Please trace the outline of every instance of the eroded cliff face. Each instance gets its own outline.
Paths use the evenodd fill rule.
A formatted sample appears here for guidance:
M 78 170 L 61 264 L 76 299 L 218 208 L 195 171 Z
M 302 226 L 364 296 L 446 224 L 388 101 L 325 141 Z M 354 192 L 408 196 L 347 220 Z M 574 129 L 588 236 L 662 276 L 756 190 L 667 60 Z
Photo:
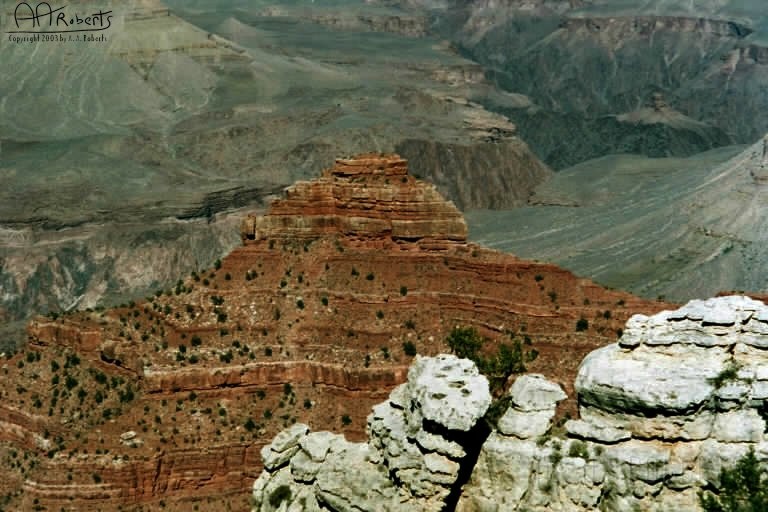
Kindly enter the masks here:
M 519 259 L 466 242 L 466 226 L 458 210 L 430 185 L 408 175 L 406 162 L 396 155 L 368 155 L 340 160 L 315 181 L 298 183 L 262 217 L 250 217 L 243 223 L 243 244 L 212 268 L 197 271 L 168 288 L 112 309 L 88 310 L 36 319 L 28 328 L 29 343 L 24 352 L 7 356 L 1 371 L 0 440 L 2 488 L 12 509 L 25 510 L 37 504 L 53 509 L 114 511 L 121 507 L 152 508 L 165 504 L 168 510 L 247 508 L 246 489 L 264 467 L 259 452 L 280 430 L 302 422 L 314 429 L 339 429 L 352 441 L 364 439 L 367 411 L 405 381 L 412 357 L 406 354 L 407 341 L 423 356 L 445 351 L 444 338 L 455 326 L 473 326 L 494 342 L 525 338 L 540 354 L 529 367 L 570 387 L 580 357 L 616 338 L 617 331 L 634 311 L 653 313 L 664 305 L 606 289 L 552 265 Z M 588 329 L 575 329 L 581 318 L 588 321 Z M 575 401 L 563 407 L 575 412 Z
M 699 493 L 704 490 L 717 493 L 721 468 L 731 466 L 751 449 L 763 464 L 768 464 L 765 403 L 768 398 L 768 308 L 764 303 L 742 296 L 730 296 L 691 302 L 678 310 L 631 317 L 619 342 L 593 351 L 581 364 L 576 381 L 581 417 L 552 425 L 558 403 L 567 397 L 559 385 L 539 375 L 523 375 L 514 382 L 507 395 L 509 406 L 490 431 L 478 435 L 476 422 L 487 408 L 481 389 L 488 384 L 475 374 L 472 363 L 449 356 L 416 359 L 408 374 L 408 383 L 399 387 L 368 416 L 368 443 L 354 444 L 326 432 L 307 433 L 306 427 L 282 433 L 261 455 L 269 464 L 254 484 L 254 511 L 293 510 L 349 510 L 350 503 L 360 510 L 442 510 L 443 506 L 463 512 L 480 511 L 700 510 Z M 455 423 L 467 418 L 466 424 L 450 424 L 446 416 L 432 419 L 427 411 L 445 411 Z M 475 456 L 467 456 L 473 440 L 482 443 Z M 355 467 L 355 471 L 340 471 L 344 467 Z

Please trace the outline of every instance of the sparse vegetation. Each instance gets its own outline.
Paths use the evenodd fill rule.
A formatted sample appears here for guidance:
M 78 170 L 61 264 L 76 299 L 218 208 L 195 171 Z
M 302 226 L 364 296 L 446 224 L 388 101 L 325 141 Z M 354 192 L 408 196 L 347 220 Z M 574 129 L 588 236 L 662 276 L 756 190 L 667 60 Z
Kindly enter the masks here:
M 416 355 L 417 353 L 417 349 L 414 343 L 410 341 L 407 341 L 403 343 L 403 350 L 406 355 L 412 357 Z
M 587 446 L 585 443 L 579 440 L 573 440 L 569 446 L 568 457 L 578 457 L 586 460 L 589 458 L 589 454 Z
M 705 512 L 763 512 L 768 510 L 768 473 L 762 469 L 753 449 L 751 447 L 749 452 L 737 462 L 733 468 L 723 468 L 720 474 L 719 494 L 715 494 L 709 491 L 700 493 L 700 502 Z
M 585 331 L 589 328 L 589 324 L 588 320 L 582 317 L 576 323 L 576 324 L 575 328 L 576 332 L 580 332 Z
M 490 387 L 494 393 L 501 391 L 510 375 L 526 371 L 525 362 L 534 360 L 538 354 L 535 350 L 524 352 L 522 344 L 519 340 L 515 340 L 511 343 L 502 343 L 498 346 L 497 353 L 493 356 L 484 356 L 479 353 L 486 340 L 473 327 L 456 327 L 451 332 L 446 341 L 453 353 L 460 357 L 471 359 L 482 373 L 489 379 Z
M 726 383 L 737 379 L 738 372 L 742 367 L 737 363 L 732 361 L 716 376 L 707 380 L 709 383 L 716 388 L 722 387 Z

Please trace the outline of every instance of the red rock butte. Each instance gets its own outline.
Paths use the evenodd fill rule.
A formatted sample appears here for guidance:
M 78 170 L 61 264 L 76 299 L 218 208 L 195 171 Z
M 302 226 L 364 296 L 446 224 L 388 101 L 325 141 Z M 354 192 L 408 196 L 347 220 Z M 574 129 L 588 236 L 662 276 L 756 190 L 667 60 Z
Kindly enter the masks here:
M 267 216 L 249 216 L 242 222 L 241 235 L 245 242 L 273 238 L 314 238 L 321 235 L 336 234 L 348 237 L 367 238 L 386 238 L 399 242 L 439 243 L 449 241 L 466 242 L 467 227 L 462 215 L 452 202 L 446 201 L 433 185 L 415 179 L 408 174 L 407 161 L 396 154 L 365 154 L 345 159 L 337 159 L 333 168 L 325 170 L 320 178 L 310 181 L 300 181 L 286 190 L 286 198 L 274 201 Z
M 113 308 L 82 311 L 33 320 L 28 329 L 29 345 L 6 360 L 0 372 L 0 495 L 6 495 L 6 510 L 148 510 L 213 512 L 226 509 L 247 510 L 251 484 L 263 467 L 259 451 L 284 427 L 304 422 L 316 430 L 339 430 L 351 440 L 364 439 L 367 412 L 405 379 L 414 353 L 431 356 L 448 350 L 444 339 L 455 326 L 472 326 L 495 344 L 515 338 L 539 354 L 526 368 L 562 383 L 571 397 L 563 407 L 575 413 L 572 385 L 580 359 L 595 348 L 612 342 L 631 314 L 655 312 L 667 306 L 603 287 L 551 264 L 524 260 L 467 242 L 467 228 L 459 211 L 430 185 L 408 175 L 406 162 L 396 155 L 367 155 L 341 160 L 315 180 L 297 183 L 261 217 L 246 217 L 242 229 L 244 243 L 211 268 L 202 269 L 147 298 Z

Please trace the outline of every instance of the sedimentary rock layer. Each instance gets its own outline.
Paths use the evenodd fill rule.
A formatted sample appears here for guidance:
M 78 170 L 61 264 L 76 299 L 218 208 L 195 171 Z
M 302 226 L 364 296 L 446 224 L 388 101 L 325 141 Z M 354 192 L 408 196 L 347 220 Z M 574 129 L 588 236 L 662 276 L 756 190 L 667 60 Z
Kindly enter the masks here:
M 258 452 L 282 429 L 305 423 L 315 430 L 338 429 L 352 441 L 364 439 L 368 410 L 405 381 L 413 351 L 426 356 L 446 350 L 445 337 L 456 326 L 474 327 L 491 340 L 487 348 L 516 338 L 540 354 L 528 366 L 570 388 L 579 359 L 592 349 L 615 340 L 619 328 L 632 312 L 657 312 L 664 304 L 640 300 L 626 293 L 607 290 L 552 265 L 517 259 L 467 242 L 464 222 L 458 211 L 429 185 L 409 176 L 405 160 L 393 155 L 365 155 L 342 160 L 315 181 L 298 183 L 260 220 L 246 218 L 244 243 L 216 265 L 179 280 L 175 286 L 109 310 L 88 310 L 35 320 L 29 327 L 29 344 L 23 353 L 10 355 L 0 376 L 4 400 L 0 412 L 0 458 L 4 463 L 0 491 L 10 494 L 10 506 L 25 510 L 37 504 L 53 509 L 114 511 L 125 507 L 185 510 L 195 506 L 202 512 L 248 506 L 246 488 L 264 467 Z M 432 456 L 424 457 L 425 470 L 441 475 L 434 496 L 445 497 L 452 465 Z M 439 411 L 425 407 L 426 423 L 445 422 Z M 450 429 L 462 429 L 478 419 L 472 415 Z M 429 447 L 437 440 L 426 435 L 420 442 Z M 574 400 L 563 406 L 575 413 Z

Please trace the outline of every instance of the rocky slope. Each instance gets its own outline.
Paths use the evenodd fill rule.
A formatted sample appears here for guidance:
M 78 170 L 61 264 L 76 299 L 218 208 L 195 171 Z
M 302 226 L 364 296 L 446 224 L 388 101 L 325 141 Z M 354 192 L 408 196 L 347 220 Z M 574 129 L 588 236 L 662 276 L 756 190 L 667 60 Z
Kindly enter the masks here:
M 555 179 L 538 189 L 533 199 L 536 205 L 508 212 L 473 212 L 467 216 L 476 241 L 495 247 L 511 250 L 521 255 L 551 260 L 609 286 L 616 286 L 650 297 L 661 295 L 677 300 L 714 295 L 723 290 L 748 290 L 759 294 L 768 290 L 768 282 L 762 270 L 768 261 L 768 233 L 761 219 L 766 215 L 766 170 L 768 166 L 768 140 L 763 139 L 750 146 L 717 150 L 686 159 L 649 159 L 620 156 L 598 159 L 559 173 Z
M 288 9 L 281 17 L 266 13 L 267 3 L 224 2 L 195 4 L 132 1 L 109 3 L 115 14 L 106 42 L 57 45 L 0 41 L 0 59 L 13 71 L 0 75 L 0 167 L 7 184 L 0 193 L 0 237 L 11 241 L 0 248 L 0 317 L 6 330 L 9 322 L 19 323 L 31 313 L 115 304 L 173 282 L 178 275 L 209 264 L 238 244 L 229 222 L 241 207 L 258 208 L 293 181 L 310 177 L 342 155 L 368 150 L 400 151 L 407 156 L 426 155 L 414 162 L 418 174 L 433 181 L 461 207 L 509 207 L 524 203 L 534 186 L 551 174 L 515 134 L 515 126 L 504 116 L 489 112 L 471 98 L 490 89 L 480 65 L 456 55 L 449 44 L 430 37 L 406 38 L 383 27 L 328 27 L 302 9 Z M 391 16 L 398 17 L 396 9 L 360 6 L 359 16 Z M 156 261 L 151 273 L 135 272 L 149 253 Z M 497 185 L 495 194 L 485 194 L 484 181 Z M 94 3 L 79 2 L 76 8 L 85 10 Z M 13 24 L 12 15 L 2 22 Z
M 507 510 L 559 511 L 618 510 L 700 510 L 698 493 L 703 489 L 718 492 L 720 471 L 752 449 L 763 463 L 768 463 L 768 436 L 766 432 L 768 309 L 764 303 L 738 295 L 691 302 L 679 310 L 631 317 L 619 342 L 594 351 L 582 362 L 576 381 L 581 417 L 565 422 L 565 432 L 551 424 L 557 403 L 567 397 L 560 386 L 537 374 L 517 378 L 508 395 L 510 405 L 489 433 L 479 419 L 487 410 L 490 402 L 486 382 L 471 362 L 450 356 L 416 359 L 408 373 L 408 383 L 399 386 L 368 417 L 368 442 L 355 444 L 329 432 L 309 432 L 304 424 L 283 432 L 261 452 L 266 468 L 253 485 L 254 511 L 293 510 L 426 510 L 492 511 Z
M 302 422 L 316 429 L 340 428 L 352 441 L 364 438 L 366 411 L 406 379 L 411 349 L 428 356 L 445 350 L 444 338 L 456 326 L 473 326 L 495 343 L 521 338 L 540 354 L 528 367 L 570 386 L 582 355 L 615 339 L 619 328 L 633 312 L 653 313 L 665 306 L 595 285 L 553 265 L 527 261 L 466 242 L 466 225 L 457 209 L 431 185 L 413 178 L 399 156 L 368 155 L 340 160 L 315 181 L 297 183 L 262 217 L 247 217 L 241 227 L 243 244 L 212 268 L 197 271 L 168 288 L 113 309 L 89 309 L 37 319 L 28 327 L 29 343 L 23 352 L 7 355 L 0 372 L 0 450 L 2 491 L 8 510 L 27 510 L 37 505 L 51 509 L 116 511 L 122 508 L 212 511 L 247 507 L 246 489 L 263 468 L 259 454 L 265 444 L 282 429 Z M 569 401 L 563 410 L 575 411 L 575 402 Z

